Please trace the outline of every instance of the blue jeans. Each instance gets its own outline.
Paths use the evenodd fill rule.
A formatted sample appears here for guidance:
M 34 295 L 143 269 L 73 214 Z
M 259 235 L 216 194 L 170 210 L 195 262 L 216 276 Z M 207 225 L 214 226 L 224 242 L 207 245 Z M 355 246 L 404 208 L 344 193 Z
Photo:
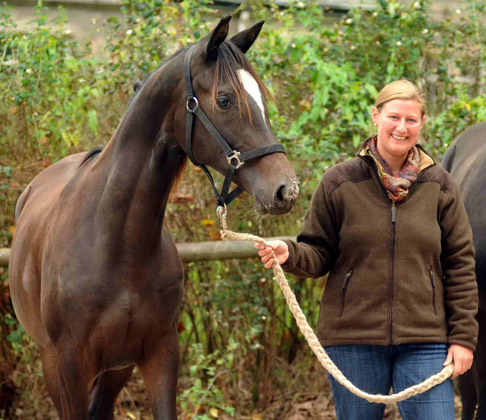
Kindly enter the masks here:
M 370 393 L 388 395 L 391 388 L 396 393 L 421 382 L 442 370 L 447 353 L 447 344 L 407 344 L 396 346 L 344 345 L 326 347 L 325 350 L 333 361 L 348 379 L 359 388 Z M 399 410 L 403 420 L 454 420 L 454 399 L 452 381 L 448 380 L 424 393 L 420 394 L 398 403 Z M 335 380 L 332 376 L 328 375 L 330 380 L 336 409 L 337 420 L 383 420 L 385 404 L 371 403 L 354 395 Z

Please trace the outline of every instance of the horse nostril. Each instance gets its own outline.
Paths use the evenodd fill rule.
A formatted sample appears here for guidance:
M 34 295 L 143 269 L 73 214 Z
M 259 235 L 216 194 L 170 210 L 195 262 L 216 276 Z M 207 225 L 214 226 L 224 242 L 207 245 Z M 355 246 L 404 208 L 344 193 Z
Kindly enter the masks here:
M 286 186 L 285 185 L 281 185 L 278 189 L 276 193 L 276 201 L 281 202 L 285 200 L 285 190 Z
M 297 179 L 293 179 L 288 182 L 283 183 L 277 190 L 275 194 L 275 202 L 281 205 L 288 205 L 292 206 L 296 199 L 298 195 L 299 191 L 299 182 Z

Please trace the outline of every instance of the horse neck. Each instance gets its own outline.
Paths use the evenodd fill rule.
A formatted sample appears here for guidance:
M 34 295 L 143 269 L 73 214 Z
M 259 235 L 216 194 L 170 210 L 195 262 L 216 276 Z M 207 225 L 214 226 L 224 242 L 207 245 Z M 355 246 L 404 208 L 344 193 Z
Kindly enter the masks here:
M 130 105 L 126 114 L 97 164 L 103 168 L 104 187 L 101 199 L 102 218 L 108 217 L 107 229 L 114 242 L 119 246 L 126 247 L 131 250 L 138 249 L 143 254 L 147 247 L 160 243 L 161 230 L 165 211 L 171 186 L 178 168 L 183 162 L 184 153 L 176 141 L 173 128 L 174 101 L 179 101 L 184 94 L 179 92 L 179 98 L 174 98 L 172 93 L 180 91 L 177 86 L 182 86 L 182 80 L 174 78 L 176 66 L 169 62 L 157 71 L 149 78 Z

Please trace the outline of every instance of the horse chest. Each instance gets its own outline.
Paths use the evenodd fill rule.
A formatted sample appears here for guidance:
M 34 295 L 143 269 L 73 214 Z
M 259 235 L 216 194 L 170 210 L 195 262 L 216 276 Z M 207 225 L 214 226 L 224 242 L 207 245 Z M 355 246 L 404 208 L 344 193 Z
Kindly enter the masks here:
M 98 359 L 101 369 L 122 367 L 131 363 L 137 363 L 144 352 L 144 348 L 147 344 L 160 338 L 171 332 L 175 327 L 182 290 L 175 289 L 159 296 L 159 293 L 145 294 L 130 292 L 125 292 L 118 296 L 114 301 L 100 316 L 91 332 L 89 341 L 93 347 L 94 353 L 98 355 Z

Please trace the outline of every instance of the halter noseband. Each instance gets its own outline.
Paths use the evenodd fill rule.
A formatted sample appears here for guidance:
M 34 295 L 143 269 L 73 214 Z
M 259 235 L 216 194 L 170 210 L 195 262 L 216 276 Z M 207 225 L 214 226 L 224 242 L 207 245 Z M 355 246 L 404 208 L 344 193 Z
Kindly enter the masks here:
M 239 186 L 229 193 L 229 190 L 235 170 L 242 166 L 248 160 L 259 157 L 278 152 L 285 153 L 285 150 L 281 144 L 273 144 L 256 148 L 252 150 L 244 152 L 240 152 L 233 149 L 218 131 L 201 108 L 198 100 L 193 91 L 190 65 L 192 56 L 197 46 L 193 45 L 188 51 L 184 59 L 184 76 L 187 94 L 186 105 L 187 112 L 186 129 L 186 139 L 187 153 L 193 164 L 201 168 L 207 176 L 211 184 L 217 201 L 220 207 L 230 203 L 244 191 Z M 213 177 L 206 166 L 197 162 L 193 154 L 192 147 L 192 136 L 194 125 L 194 116 L 198 117 L 212 136 L 224 153 L 228 161 L 228 167 L 221 192 L 219 194 L 214 183 Z

